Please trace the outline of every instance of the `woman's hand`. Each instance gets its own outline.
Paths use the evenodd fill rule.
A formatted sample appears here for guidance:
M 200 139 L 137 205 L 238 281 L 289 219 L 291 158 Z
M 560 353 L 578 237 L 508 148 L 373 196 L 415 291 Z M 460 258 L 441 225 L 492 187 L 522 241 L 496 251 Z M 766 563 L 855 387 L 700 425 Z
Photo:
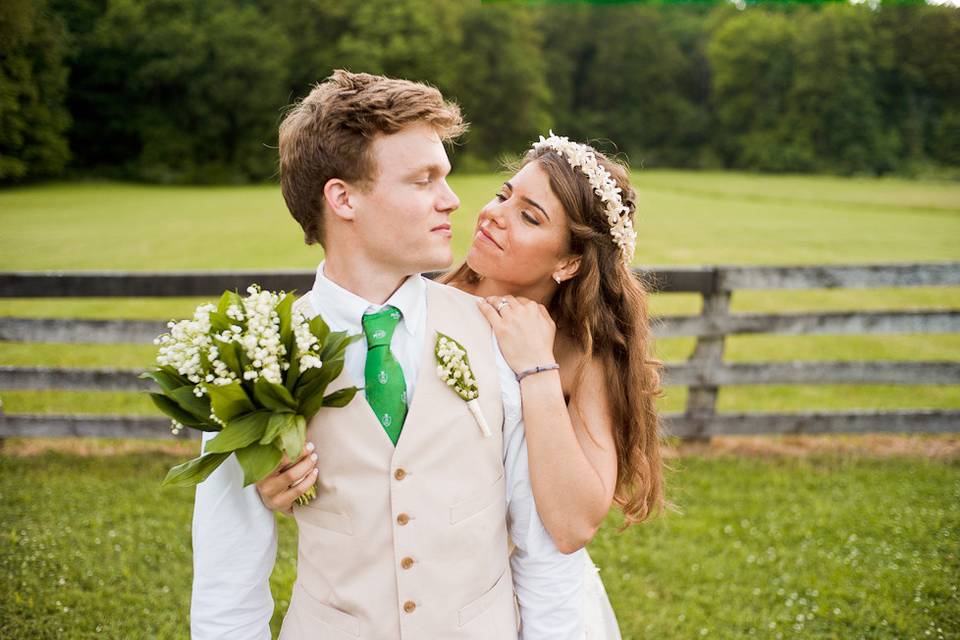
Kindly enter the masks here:
M 305 492 L 313 485 L 317 477 L 317 454 L 313 452 L 314 446 L 312 442 L 307 442 L 301 455 L 295 463 L 290 464 L 286 454 L 277 468 L 255 485 L 263 503 L 268 508 L 288 515 L 292 515 L 292 506 L 296 499 Z
M 516 373 L 556 361 L 553 350 L 556 326 L 545 307 L 531 300 L 507 295 L 488 297 L 478 302 L 480 309 L 494 330 L 501 351 L 508 364 Z

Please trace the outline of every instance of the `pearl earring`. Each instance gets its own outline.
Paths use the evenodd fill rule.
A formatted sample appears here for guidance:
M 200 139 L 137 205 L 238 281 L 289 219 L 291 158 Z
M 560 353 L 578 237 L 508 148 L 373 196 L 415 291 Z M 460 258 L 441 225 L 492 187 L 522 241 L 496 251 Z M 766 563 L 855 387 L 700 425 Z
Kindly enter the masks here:
M 560 276 L 554 275 L 553 278 L 558 285 L 561 284 Z

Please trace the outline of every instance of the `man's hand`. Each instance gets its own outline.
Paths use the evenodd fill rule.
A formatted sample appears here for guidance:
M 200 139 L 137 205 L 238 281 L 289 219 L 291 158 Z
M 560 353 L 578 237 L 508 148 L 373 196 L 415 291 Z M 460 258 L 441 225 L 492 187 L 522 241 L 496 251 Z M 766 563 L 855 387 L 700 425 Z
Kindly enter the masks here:
M 291 464 L 285 455 L 276 469 L 255 485 L 262 501 L 265 506 L 274 511 L 278 511 L 287 515 L 291 515 L 293 502 L 308 489 L 316 480 L 318 471 L 316 465 L 318 457 L 314 450 L 313 442 L 308 442 L 302 454 L 295 463 Z

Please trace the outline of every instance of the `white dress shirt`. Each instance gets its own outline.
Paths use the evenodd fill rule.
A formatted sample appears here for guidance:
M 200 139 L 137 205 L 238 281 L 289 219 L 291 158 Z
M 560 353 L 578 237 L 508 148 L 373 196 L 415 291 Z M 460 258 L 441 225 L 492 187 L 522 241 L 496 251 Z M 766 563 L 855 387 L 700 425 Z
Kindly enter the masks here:
M 191 634 L 194 640 L 264 640 L 270 638 L 269 623 L 274 609 L 268 581 L 275 561 L 277 536 L 274 514 L 263 505 L 254 486 L 242 487 L 242 471 L 233 455 L 197 487 L 193 526 L 194 578 L 191 608 Z M 511 558 L 515 590 L 520 604 L 522 626 L 520 640 L 579 640 L 583 639 L 584 573 L 584 550 L 568 555 L 559 552 L 539 518 L 532 493 L 522 415 L 519 385 L 494 340 L 504 411 L 503 439 L 508 508 L 508 530 L 517 548 Z M 390 348 L 405 374 L 408 406 L 412 399 L 426 333 L 426 286 L 421 276 L 409 277 L 383 305 L 375 305 L 327 279 L 321 262 L 310 298 L 332 330 L 362 334 L 361 317 L 391 304 L 403 313 Z M 364 338 L 346 347 L 344 368 L 358 387 L 364 387 L 364 370 L 367 347 Z M 217 434 L 205 433 L 203 443 Z

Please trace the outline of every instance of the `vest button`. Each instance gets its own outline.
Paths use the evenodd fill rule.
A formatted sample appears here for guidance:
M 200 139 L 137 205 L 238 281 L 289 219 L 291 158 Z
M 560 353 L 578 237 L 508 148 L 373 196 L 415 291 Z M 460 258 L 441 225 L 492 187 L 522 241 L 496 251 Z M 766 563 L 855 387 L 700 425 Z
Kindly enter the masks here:
M 394 472 L 394 476 L 396 480 L 400 481 L 402 480 L 406 477 L 407 473 L 404 469 L 400 468 L 399 468 Z
M 414 560 L 409 557 L 404 557 L 401 561 L 401 567 L 406 570 L 410 569 L 414 565 Z
M 402 526 L 406 525 L 409 521 L 409 517 L 407 513 L 402 513 L 398 515 L 396 520 L 398 524 Z
M 416 604 L 412 601 L 406 601 L 403 606 L 404 611 L 409 614 L 413 612 L 416 608 Z

